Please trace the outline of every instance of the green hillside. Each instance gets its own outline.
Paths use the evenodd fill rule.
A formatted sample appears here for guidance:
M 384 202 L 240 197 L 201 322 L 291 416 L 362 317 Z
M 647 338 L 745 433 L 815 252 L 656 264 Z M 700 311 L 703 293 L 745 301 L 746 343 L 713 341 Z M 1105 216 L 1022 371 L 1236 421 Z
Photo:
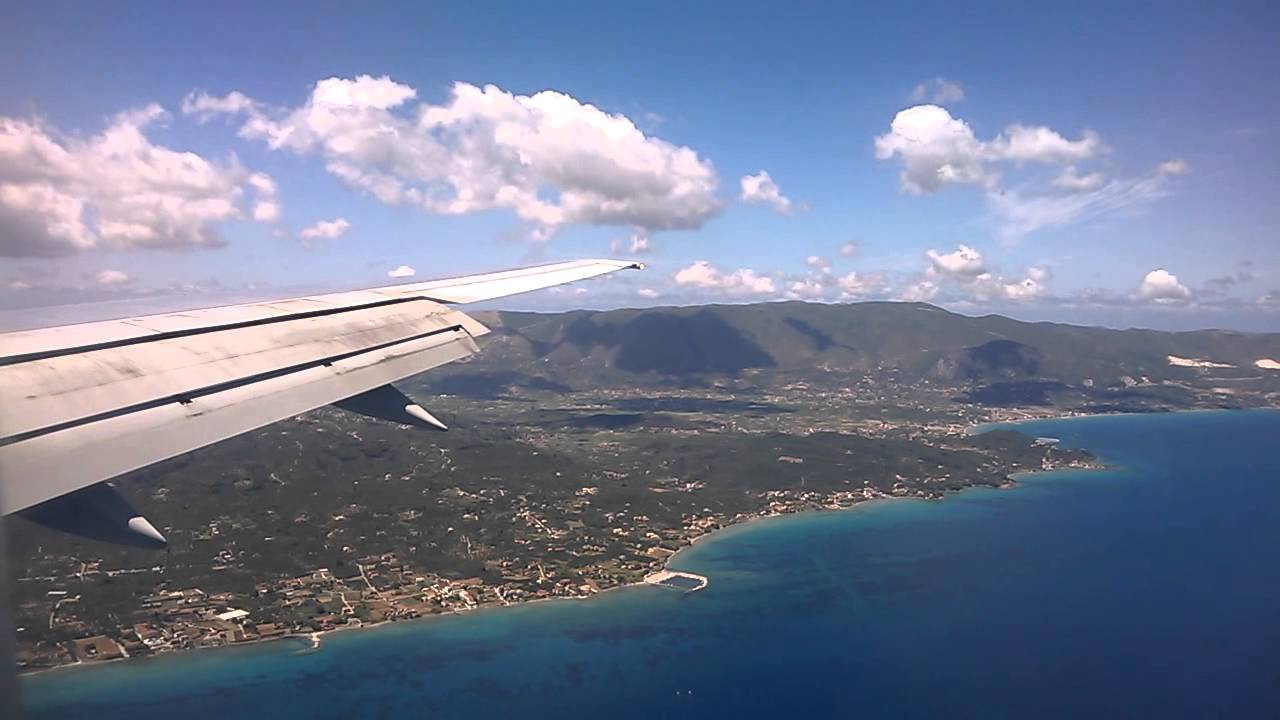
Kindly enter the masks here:
M 1072 385 L 1114 386 L 1134 382 L 1197 381 L 1209 376 L 1231 382 L 1274 384 L 1280 380 L 1280 371 L 1260 368 L 1254 363 L 1261 359 L 1280 359 L 1280 334 L 1253 334 L 1213 330 L 1174 333 L 1145 330 L 1117 330 L 1052 323 L 1027 323 L 1000 316 L 967 317 L 928 304 L 879 302 L 836 305 L 785 302 L 750 305 L 722 305 L 547 314 L 506 312 L 481 314 L 480 319 L 494 328 L 479 359 L 451 373 L 518 373 L 557 386 L 578 388 L 599 383 L 659 384 L 695 382 L 744 374 L 802 376 L 891 373 L 901 382 L 929 379 L 959 383 L 1028 380 L 1053 380 Z M 1232 366 L 1216 368 L 1179 367 L 1170 363 L 1169 355 Z M 433 378 L 447 384 L 447 376 Z

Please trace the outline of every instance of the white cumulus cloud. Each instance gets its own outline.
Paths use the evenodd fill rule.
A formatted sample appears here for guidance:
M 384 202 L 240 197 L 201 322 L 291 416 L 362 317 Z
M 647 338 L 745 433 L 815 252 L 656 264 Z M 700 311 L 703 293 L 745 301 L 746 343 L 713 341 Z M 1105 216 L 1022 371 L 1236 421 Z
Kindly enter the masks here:
M 257 172 L 250 175 L 247 180 L 248 184 L 253 187 L 260 197 L 267 198 L 274 197 L 278 191 L 278 187 L 275 181 L 266 173 Z
M 722 209 L 716 193 L 719 178 L 713 166 L 694 151 L 645 134 L 626 116 L 607 112 L 564 93 L 548 90 L 527 96 L 510 93 L 498 87 L 455 83 L 446 103 L 413 102 L 417 90 L 388 78 L 363 75 L 353 78 L 329 78 L 316 83 L 307 101 L 296 108 L 272 108 L 245 98 L 193 96 L 183 106 L 198 116 L 221 112 L 245 115 L 239 135 L 264 142 L 271 149 L 323 157 L 327 170 L 352 188 L 368 193 L 389 204 L 411 204 L 439 214 L 464 214 L 505 207 L 526 223 L 553 228 L 567 224 L 632 226 L 648 231 L 698 228 Z
M 279 220 L 281 213 L 281 209 L 279 203 L 272 201 L 260 201 L 255 204 L 253 212 L 253 217 L 255 221 L 266 223 L 271 223 Z
M 1049 267 L 1037 266 L 1029 267 L 1022 277 L 1009 278 L 988 267 L 986 260 L 978 250 L 963 244 L 949 254 L 930 249 L 926 252 L 927 264 L 923 274 L 900 290 L 901 299 L 916 300 L 931 300 L 936 299 L 974 301 L 985 303 L 993 301 L 1028 301 L 1049 297 L 1051 274 Z
M 985 166 L 984 147 L 967 123 L 951 116 L 947 110 L 939 106 L 928 104 L 904 109 L 896 114 L 887 133 L 875 139 L 876 157 L 884 161 L 898 157 L 903 165 L 899 177 L 903 191 L 914 194 L 933 193 L 948 184 L 983 183 L 995 181 Z
M 131 277 L 122 271 L 111 269 L 105 269 L 100 271 L 95 275 L 95 279 L 98 284 L 107 286 L 127 284 L 131 281 Z
M 806 260 L 806 264 L 809 269 L 805 275 L 789 278 L 785 285 L 785 296 L 791 299 L 832 302 L 856 300 L 883 294 L 889 285 L 883 273 L 870 273 L 850 272 L 841 276 L 834 275 L 830 265 L 825 258 L 818 256 L 809 256 Z
M 792 281 L 787 284 L 787 297 L 794 299 L 822 299 L 827 293 L 828 287 L 821 279 L 813 277 L 809 277 Z
M 791 214 L 792 205 L 790 199 L 782 195 L 778 185 L 765 170 L 760 170 L 756 175 L 744 175 L 740 180 L 741 192 L 740 196 L 741 200 L 749 204 L 761 204 L 771 206 L 775 212 L 784 215 Z
M 689 286 L 715 290 L 731 295 L 750 295 L 771 294 L 776 292 L 776 286 L 772 278 L 756 274 L 754 270 L 747 268 L 738 269 L 730 273 L 724 273 L 707 261 L 699 260 L 673 274 L 673 278 L 677 285 Z
M 182 113 L 196 118 L 198 122 L 204 123 L 216 116 L 224 114 L 234 114 L 256 110 L 257 104 L 246 96 L 239 92 L 232 92 L 223 97 L 214 97 L 204 93 L 190 93 L 183 100 L 181 104 Z
M 1056 188 L 1072 192 L 1085 192 L 1095 190 L 1102 186 L 1105 181 L 1105 175 L 1100 172 L 1094 172 L 1084 175 L 1080 175 L 1074 166 L 1068 166 L 1052 180 L 1051 184 Z
M 851 257 L 857 254 L 859 248 L 857 244 L 853 242 L 843 243 L 839 248 L 840 255 L 844 257 Z
M 1141 300 L 1160 302 L 1172 302 L 1186 300 L 1191 297 L 1191 291 L 1178 280 L 1177 276 L 1164 269 L 1155 269 L 1145 275 L 1136 292 L 1137 298 Z
M 1086 129 L 1079 140 L 1070 140 L 1048 127 L 1013 124 L 985 146 L 986 153 L 991 160 L 1009 160 L 1017 162 L 1060 163 L 1076 161 L 1097 156 L 1107 150 L 1097 133 Z
M 254 189 L 258 199 L 253 210 L 253 219 L 258 222 L 271 223 L 278 221 L 281 215 L 281 207 L 276 198 L 278 189 L 276 182 L 267 174 L 259 172 L 250 175 L 247 180 L 248 184 Z
M 1006 300 L 1017 301 L 1033 300 L 1047 296 L 1049 292 L 1048 282 L 1051 278 L 1050 272 L 1047 268 L 1039 267 L 1030 267 L 1023 279 L 1013 282 L 1006 282 L 1001 285 L 1001 293 Z
M 648 235 L 642 232 L 635 232 L 625 239 L 616 239 L 610 242 L 610 249 L 612 253 L 619 254 L 639 255 L 649 253 L 652 249 Z
M 410 266 L 403 264 L 387 272 L 388 277 L 395 278 L 401 278 L 414 277 L 416 274 L 416 270 Z
M 166 111 L 155 103 L 116 115 L 102 132 L 88 137 L 64 136 L 39 121 L 0 117 L 0 228 L 0 255 L 13 257 L 66 255 L 96 248 L 114 249 L 212 247 L 224 244 L 216 226 L 221 222 L 244 217 L 239 202 L 249 175 L 233 158 L 221 164 L 191 152 L 178 151 L 152 143 L 144 133 L 148 126 L 166 119 Z
M 339 237 L 346 233 L 350 228 L 352 224 L 344 218 L 339 217 L 333 220 L 325 221 L 319 221 L 313 225 L 304 229 L 299 232 L 300 237 L 306 239 L 313 239 L 320 238 L 331 239 Z
M 903 286 L 899 292 L 899 299 L 910 302 L 927 302 L 934 299 L 938 295 L 940 288 L 937 283 L 930 280 L 922 280 Z
M 999 178 L 998 163 L 1008 161 L 1019 163 L 1063 163 L 1093 157 L 1107 151 L 1106 147 L 1096 133 L 1086 129 L 1079 140 L 1070 140 L 1051 128 L 1042 126 L 1010 125 L 1003 133 L 988 141 L 978 139 L 968 124 L 938 105 L 924 104 L 904 109 L 895 115 L 888 132 L 875 139 L 876 156 L 882 160 L 899 159 L 902 165 L 900 179 L 902 190 L 914 194 L 933 193 L 951 184 L 976 184 L 994 188 Z
M 881 294 L 886 290 L 888 283 L 884 275 L 880 273 L 868 273 L 850 272 L 836 280 L 841 299 L 857 299 Z
M 945 276 L 978 276 L 986 271 L 986 266 L 984 258 L 980 252 L 969 246 L 961 244 L 953 251 L 949 253 L 942 253 L 931 248 L 926 252 L 926 256 L 930 263 L 927 269 L 927 273 Z
M 1189 172 L 1188 164 L 1178 157 L 1162 163 L 1145 175 L 1109 178 L 1100 171 L 1081 171 L 1078 165 L 1111 152 L 1097 133 L 1086 129 L 1074 140 L 1047 126 L 1012 124 L 990 140 L 979 139 L 968 124 L 937 105 L 925 104 L 904 109 L 895 115 L 888 132 L 874 139 L 877 158 L 898 161 L 901 167 L 899 175 L 902 191 L 912 194 L 932 194 L 950 185 L 977 185 L 985 189 L 988 205 L 1002 235 L 1011 240 L 1043 228 L 1072 223 L 1128 208 L 1137 208 L 1167 194 L 1171 177 Z M 1030 164 L 1045 164 L 1061 167 L 1054 177 L 1009 187 L 1003 179 L 1005 171 Z

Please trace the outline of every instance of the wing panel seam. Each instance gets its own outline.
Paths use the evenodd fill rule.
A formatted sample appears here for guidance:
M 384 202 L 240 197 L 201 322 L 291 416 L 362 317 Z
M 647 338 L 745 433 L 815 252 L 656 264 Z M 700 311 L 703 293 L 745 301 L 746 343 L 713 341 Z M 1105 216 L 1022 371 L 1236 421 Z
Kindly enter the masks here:
M 156 332 L 146 335 L 110 340 L 71 347 L 25 353 L 0 357 L 0 366 L 4 366 L 60 357 L 68 355 L 122 347 L 150 342 L 188 337 L 210 333 L 254 327 L 282 322 L 334 315 L 352 311 L 368 309 L 419 301 L 430 301 L 426 297 L 410 296 L 356 305 L 319 309 L 223 324 Z
M 468 335 L 461 324 L 449 326 L 368 347 L 255 374 L 145 401 L 26 431 L 0 439 L 0 447 L 56 432 L 173 403 L 187 404 L 197 398 L 287 375 L 307 369 L 326 365 L 433 336 L 460 331 Z

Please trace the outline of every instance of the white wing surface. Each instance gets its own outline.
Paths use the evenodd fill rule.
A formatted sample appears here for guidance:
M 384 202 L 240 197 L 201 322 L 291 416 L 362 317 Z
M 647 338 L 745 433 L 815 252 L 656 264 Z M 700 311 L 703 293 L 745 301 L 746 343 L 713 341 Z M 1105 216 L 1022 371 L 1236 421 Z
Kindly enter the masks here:
M 482 275 L 285 300 L 255 303 L 11 333 L 0 336 L 0 513 L 21 511 L 133 470 L 326 404 L 357 399 L 343 407 L 373 408 L 368 414 L 441 427 L 440 423 L 387 384 L 478 352 L 474 339 L 488 332 L 484 326 L 445 303 L 468 303 L 531 291 L 641 265 L 625 261 L 582 260 Z

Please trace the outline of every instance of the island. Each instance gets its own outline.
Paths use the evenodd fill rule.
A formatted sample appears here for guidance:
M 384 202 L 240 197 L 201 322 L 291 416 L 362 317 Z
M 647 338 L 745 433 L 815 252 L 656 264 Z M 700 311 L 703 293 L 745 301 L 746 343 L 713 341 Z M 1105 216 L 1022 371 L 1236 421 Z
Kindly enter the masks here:
M 328 631 L 553 598 L 580 598 L 646 581 L 692 591 L 715 579 L 683 576 L 667 562 L 679 549 L 723 527 L 761 517 L 846 508 L 883 498 L 938 499 L 973 486 L 1015 488 L 1019 473 L 1100 466 L 1090 453 L 1002 426 L 977 434 L 976 427 L 1046 416 L 1280 405 L 1280 373 L 1257 363 L 1280 355 L 1277 336 L 1211 337 L 1056 326 L 960 316 L 923 304 L 881 303 L 836 306 L 781 304 L 544 315 L 493 312 L 483 320 L 496 329 L 476 360 L 435 371 L 400 384 L 452 428 L 444 434 L 397 426 L 327 407 L 122 477 L 116 483 L 171 540 L 168 552 L 131 550 L 55 533 L 18 519 L 10 523 L 20 668 L 27 670 L 290 637 L 318 638 Z

